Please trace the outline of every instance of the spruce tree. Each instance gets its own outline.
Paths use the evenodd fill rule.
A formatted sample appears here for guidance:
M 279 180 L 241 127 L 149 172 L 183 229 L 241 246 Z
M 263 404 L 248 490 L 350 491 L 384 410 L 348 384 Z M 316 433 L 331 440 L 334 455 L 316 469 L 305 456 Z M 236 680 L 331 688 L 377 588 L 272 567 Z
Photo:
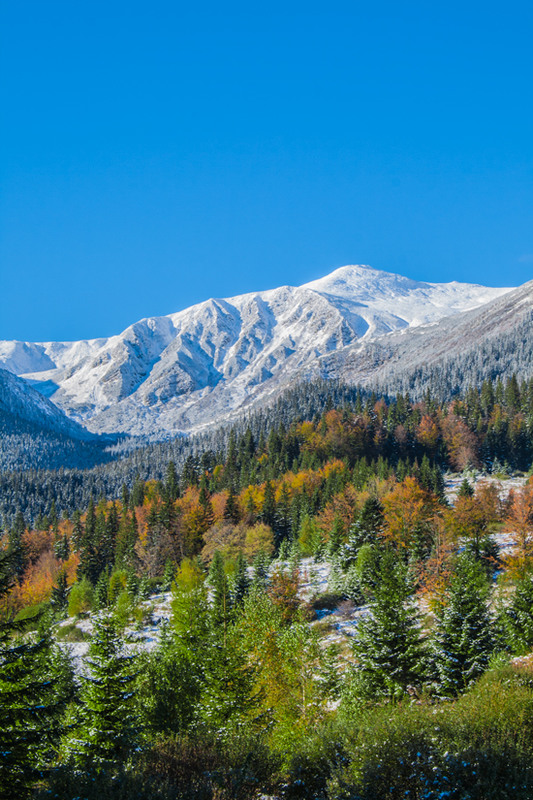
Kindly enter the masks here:
M 50 600 L 50 604 L 56 613 L 61 614 L 64 612 L 67 606 L 68 598 L 68 592 L 67 577 L 65 569 L 63 567 L 58 573 L 55 584 L 52 589 Z
M 172 503 L 179 497 L 179 485 L 178 478 L 174 461 L 169 461 L 167 468 L 166 477 L 165 490 L 168 498 Z
M 224 508 L 223 515 L 224 520 L 236 525 L 240 519 L 240 515 L 234 492 L 232 488 L 230 487 L 227 499 L 226 500 Z
M 195 710 L 196 715 L 201 723 L 211 735 L 222 736 L 249 718 L 257 706 L 258 696 L 254 691 L 254 669 L 249 663 L 248 655 L 238 630 L 232 624 L 224 633 L 215 627 L 211 630 L 204 658 L 200 699 Z
M 487 605 L 488 583 L 482 568 L 472 555 L 466 553 L 458 557 L 454 575 L 444 598 L 444 604 L 438 616 L 433 638 L 433 658 L 437 685 L 440 693 L 445 696 L 454 696 L 466 689 L 468 685 L 482 674 L 487 667 L 490 655 L 493 649 L 493 637 Z
M 10 800 L 28 797 L 33 783 L 47 771 L 59 737 L 59 715 L 62 708 L 62 700 L 57 686 L 58 680 L 57 671 L 54 667 L 53 648 L 49 633 L 45 631 L 45 624 L 38 625 L 36 631 L 27 631 L 28 625 L 37 622 L 34 618 L 25 622 L 16 622 L 4 619 L 0 623 L 0 800 Z M 0 597 L 9 587 L 9 553 L 0 555 Z
M 521 653 L 530 652 L 533 647 L 533 579 L 531 575 L 527 575 L 517 583 L 514 595 L 510 603 L 501 616 L 506 641 L 512 652 Z
M 268 555 L 265 551 L 261 550 L 254 559 L 253 566 L 253 572 L 252 587 L 254 591 L 264 591 L 268 583 L 270 564 L 270 559 Z
M 224 566 L 224 560 L 219 551 L 215 551 L 210 568 L 208 580 L 212 589 L 211 614 L 214 626 L 219 626 L 226 630 L 230 619 L 232 607 L 229 585 Z
M 374 591 L 374 598 L 370 606 L 370 615 L 359 622 L 353 648 L 357 661 L 355 677 L 359 692 L 364 696 L 376 698 L 382 697 L 391 698 L 401 697 L 411 685 L 416 686 L 420 683 L 424 674 L 424 651 L 418 615 L 413 600 L 413 585 L 405 565 L 397 561 L 397 556 L 391 551 L 386 551 L 381 559 L 378 578 Z
M 265 483 L 264 499 L 261 516 L 263 522 L 271 527 L 274 526 L 276 519 L 276 505 L 274 488 L 270 480 Z
M 81 709 L 80 723 L 71 742 L 71 749 L 76 761 L 90 771 L 100 772 L 108 767 L 122 763 L 133 752 L 139 741 L 139 719 L 135 708 L 136 698 L 134 687 L 136 675 L 134 667 L 134 656 L 124 651 L 124 642 L 119 638 L 116 623 L 110 614 L 94 618 L 94 629 L 87 660 L 91 675 L 83 677 L 80 695 Z
M 248 575 L 248 566 L 245 558 L 242 552 L 240 552 L 237 557 L 235 567 L 235 572 L 233 580 L 233 601 L 235 605 L 241 605 L 250 588 L 250 579 Z

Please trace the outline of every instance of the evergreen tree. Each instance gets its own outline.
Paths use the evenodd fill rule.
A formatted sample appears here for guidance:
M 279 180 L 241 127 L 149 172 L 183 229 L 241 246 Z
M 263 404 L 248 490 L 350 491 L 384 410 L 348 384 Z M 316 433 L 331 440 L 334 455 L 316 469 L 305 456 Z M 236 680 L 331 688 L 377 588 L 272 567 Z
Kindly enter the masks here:
M 214 627 L 221 626 L 225 631 L 230 620 L 232 606 L 228 580 L 225 571 L 223 558 L 219 551 L 215 551 L 210 567 L 208 580 L 212 590 L 211 614 Z
M 175 575 L 176 570 L 176 566 L 174 562 L 168 559 L 165 564 L 165 568 L 161 584 L 161 589 L 164 591 L 170 591 Z
M 249 720 L 258 704 L 259 696 L 254 690 L 254 669 L 249 663 L 248 655 L 243 645 L 242 637 L 234 626 L 230 626 L 224 634 L 218 629 L 212 630 L 204 656 L 203 672 L 200 698 L 195 711 L 200 722 L 210 734 L 220 737 L 226 734 L 232 729 Z
M 510 603 L 501 616 L 505 637 L 512 652 L 521 653 L 529 653 L 533 647 L 533 579 L 531 575 L 527 575 L 517 583 L 515 592 Z
M 107 607 L 109 603 L 109 574 L 107 570 L 105 570 L 100 575 L 96 584 L 94 593 L 95 605 L 97 609 L 103 609 Z
M 124 644 L 118 635 L 116 623 L 110 615 L 94 617 L 94 631 L 89 647 L 87 663 L 90 669 L 90 676 L 84 677 L 80 694 L 81 710 L 81 720 L 69 747 L 75 759 L 89 771 L 100 772 L 110 765 L 123 763 L 134 750 L 139 740 L 139 721 L 135 706 L 134 682 L 136 677 L 133 667 L 134 656 L 124 653 Z
M 14 524 L 9 532 L 8 541 L 8 551 L 10 555 L 10 562 L 11 568 L 18 579 L 22 578 L 26 565 L 26 554 L 23 542 L 23 535 L 25 531 L 25 521 L 22 513 L 19 509 L 16 514 Z
M 271 481 L 267 481 L 265 485 L 264 500 L 261 515 L 262 521 L 271 527 L 275 526 L 276 516 L 276 505 L 274 489 Z
M 69 558 L 70 552 L 70 548 L 69 541 L 66 534 L 64 532 L 63 536 L 59 537 L 55 543 L 54 548 L 54 553 L 56 557 L 60 560 L 65 561 Z
M 165 489 L 168 498 L 171 502 L 175 502 L 179 495 L 179 485 L 178 478 L 174 461 L 169 461 L 167 468 Z
M 405 566 L 397 561 L 396 554 L 387 550 L 381 558 L 378 578 L 374 591 L 374 598 L 370 606 L 371 614 L 359 622 L 353 648 L 357 661 L 355 678 L 358 690 L 362 695 L 376 698 L 383 697 L 393 698 L 402 696 L 410 685 L 419 685 L 424 673 L 424 651 L 417 612 L 413 602 L 413 586 Z
M 59 614 L 63 613 L 67 607 L 68 597 L 68 592 L 67 577 L 65 569 L 61 569 L 58 573 L 55 584 L 52 589 L 50 600 L 50 603 L 55 612 Z
M 16 622 L 4 620 L 0 622 L 0 800 L 28 797 L 33 783 L 46 771 L 59 740 L 59 715 L 63 702 L 57 691 L 57 680 L 52 661 L 52 645 L 50 636 L 41 625 L 37 631 L 27 632 L 28 623 L 35 623 L 35 618 L 24 622 Z M 0 575 L 6 567 L 6 557 L 0 557 Z
M 458 497 L 474 497 L 474 490 L 467 478 L 464 478 L 459 488 L 458 493 Z
M 229 490 L 228 496 L 225 503 L 223 515 L 224 520 L 236 525 L 240 520 L 240 515 L 238 505 L 236 501 L 235 495 L 231 486 Z
M 253 574 L 252 587 L 254 591 L 263 591 L 267 585 L 269 576 L 270 560 L 268 554 L 261 550 L 254 559 L 253 566 Z
M 444 600 L 444 604 L 438 616 L 433 639 L 433 657 L 435 668 L 437 685 L 441 694 L 447 696 L 456 695 L 462 691 L 486 669 L 493 646 L 493 636 L 487 606 L 488 583 L 482 568 L 471 554 L 463 554 L 458 558 L 455 571 Z
M 235 571 L 233 582 L 233 601 L 235 605 L 239 605 L 243 603 L 244 599 L 248 592 L 250 587 L 250 580 L 248 574 L 248 566 L 245 557 L 241 551 L 236 558 Z

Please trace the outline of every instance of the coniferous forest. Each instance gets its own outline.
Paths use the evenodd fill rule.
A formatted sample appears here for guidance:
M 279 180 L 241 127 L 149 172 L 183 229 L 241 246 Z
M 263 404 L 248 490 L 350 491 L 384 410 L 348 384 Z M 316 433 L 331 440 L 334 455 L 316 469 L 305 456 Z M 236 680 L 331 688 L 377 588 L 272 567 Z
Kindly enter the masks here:
M 427 392 L 416 402 L 404 393 L 389 397 L 321 382 L 287 392 L 272 408 L 212 434 L 134 449 L 119 446 L 96 467 L 0 473 L 0 499 L 3 523 L 0 558 L 0 798 L 123 798 L 145 800 L 291 798 L 338 800 L 377 798 L 530 798 L 533 794 L 533 577 L 533 383 L 512 378 L 486 382 L 444 402 Z

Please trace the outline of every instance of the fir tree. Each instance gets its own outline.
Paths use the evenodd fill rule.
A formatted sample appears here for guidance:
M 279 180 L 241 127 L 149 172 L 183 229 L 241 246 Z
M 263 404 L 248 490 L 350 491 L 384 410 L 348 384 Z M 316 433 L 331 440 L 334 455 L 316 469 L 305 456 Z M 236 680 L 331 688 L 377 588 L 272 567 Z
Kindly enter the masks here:
M 66 533 L 64 533 L 63 536 L 59 537 L 56 542 L 54 546 L 54 553 L 56 557 L 60 560 L 65 561 L 69 558 L 70 552 L 70 547 L 68 539 Z
M 71 743 L 71 750 L 76 760 L 88 770 L 98 772 L 113 764 L 120 764 L 134 751 L 139 739 L 139 721 L 135 706 L 134 682 L 136 677 L 133 666 L 134 656 L 124 653 L 124 644 L 119 637 L 116 624 L 110 615 L 95 617 L 93 635 L 90 643 L 87 663 L 90 669 L 90 677 L 84 677 L 80 694 L 81 710 L 80 724 Z
M 253 574 L 252 587 L 254 591 L 263 591 L 267 585 L 269 576 L 270 560 L 269 556 L 262 549 L 254 559 L 253 566 Z
M 276 518 L 276 504 L 274 490 L 271 481 L 267 481 L 265 485 L 264 500 L 261 515 L 262 521 L 271 527 L 275 526 Z
M 42 628 L 32 632 L 26 630 L 28 623 L 3 621 L 0 625 L 0 800 L 9 800 L 28 797 L 32 785 L 50 765 L 50 760 L 58 743 L 59 733 L 59 716 L 62 706 L 62 699 L 57 695 L 57 677 L 54 673 L 51 656 L 52 648 L 50 637 Z
M 444 604 L 438 616 L 433 639 L 433 659 L 435 667 L 437 685 L 441 694 L 447 696 L 457 695 L 484 672 L 487 666 L 493 647 L 493 638 L 487 603 L 488 583 L 482 568 L 471 554 L 463 554 L 458 559 L 455 571 L 444 600 Z
M 236 558 L 235 570 L 233 582 L 233 601 L 235 605 L 239 605 L 243 603 L 244 599 L 248 592 L 250 587 L 250 580 L 248 574 L 248 566 L 245 557 L 241 551 Z
M 210 568 L 208 581 L 212 589 L 211 616 L 215 627 L 219 626 L 226 630 L 231 614 L 232 605 L 228 581 L 225 571 L 223 558 L 219 551 L 215 551 Z
M 459 497 L 473 497 L 474 493 L 474 490 L 467 478 L 464 478 L 459 488 L 457 495 Z
M 505 637 L 512 652 L 521 653 L 529 653 L 533 647 L 533 579 L 531 575 L 527 575 L 517 583 L 514 595 L 510 603 L 501 616 Z
M 166 592 L 170 591 L 175 575 L 176 570 L 176 566 L 174 562 L 168 559 L 165 564 L 164 572 L 161 583 L 161 589 Z
M 255 690 L 254 669 L 248 662 L 248 657 L 241 637 L 233 625 L 223 634 L 219 629 L 212 630 L 205 653 L 200 698 L 195 712 L 200 722 L 210 734 L 220 736 L 225 734 L 230 729 L 245 721 L 249 724 L 249 718 L 257 707 L 259 696 Z
M 55 612 L 61 614 L 66 609 L 68 600 L 68 593 L 67 576 L 64 568 L 58 572 L 55 585 L 53 586 L 50 599 L 50 603 Z
M 374 589 L 374 598 L 370 606 L 371 614 L 361 620 L 358 626 L 353 648 L 357 663 L 355 677 L 361 693 L 365 696 L 394 698 L 404 695 L 410 685 L 419 685 L 424 673 L 424 653 L 418 616 L 413 601 L 413 586 L 405 566 L 397 561 L 396 555 L 388 550 L 381 558 L 378 580 Z
M 175 465 L 174 461 L 169 461 L 167 468 L 165 489 L 168 498 L 172 503 L 179 497 L 179 484 Z
M 236 525 L 240 519 L 240 515 L 234 492 L 232 488 L 230 487 L 227 499 L 226 500 L 224 508 L 223 515 L 224 520 Z

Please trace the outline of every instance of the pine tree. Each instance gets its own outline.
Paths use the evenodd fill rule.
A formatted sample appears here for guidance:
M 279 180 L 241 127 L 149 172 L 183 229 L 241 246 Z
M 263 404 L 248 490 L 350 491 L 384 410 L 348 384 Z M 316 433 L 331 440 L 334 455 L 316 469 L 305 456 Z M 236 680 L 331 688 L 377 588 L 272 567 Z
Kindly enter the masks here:
M 376 698 L 380 697 L 395 698 L 404 695 L 410 685 L 419 685 L 424 673 L 424 652 L 418 616 L 413 601 L 413 586 L 405 566 L 397 560 L 397 556 L 388 550 L 381 558 L 378 580 L 374 589 L 374 598 L 370 606 L 371 614 L 360 621 L 355 638 L 353 649 L 357 661 L 355 679 L 362 695 Z
M 233 601 L 235 605 L 239 605 L 243 603 L 245 597 L 248 593 L 250 586 L 250 580 L 248 574 L 248 568 L 246 560 L 242 552 L 240 552 L 237 557 L 235 566 L 235 570 L 233 582 Z
M 234 626 L 230 626 L 224 634 L 215 628 L 211 631 L 204 657 L 200 699 L 195 710 L 201 724 L 206 727 L 209 733 L 220 736 L 240 723 L 247 721 L 257 707 L 259 696 L 254 690 L 254 669 L 249 663 L 248 655 L 243 645 L 242 638 Z
M 460 497 L 474 497 L 474 490 L 467 478 L 464 478 L 459 488 L 457 496 Z
M 69 558 L 70 552 L 70 547 L 68 539 L 66 533 L 64 533 L 63 536 L 59 537 L 55 543 L 54 548 L 54 553 L 56 557 L 60 560 L 65 561 Z
M 271 481 L 267 481 L 265 485 L 263 508 L 262 507 L 261 518 L 264 523 L 272 527 L 274 526 L 276 519 L 276 505 L 274 489 Z
M 16 514 L 14 523 L 8 535 L 8 551 L 10 555 L 10 560 L 11 568 L 18 579 L 22 578 L 26 565 L 26 551 L 23 542 L 23 535 L 25 531 L 25 524 L 24 517 L 20 509 Z
M 226 500 L 224 508 L 223 515 L 224 520 L 236 525 L 240 519 L 240 515 L 234 492 L 232 488 L 230 487 L 227 499 Z
M 80 694 L 81 710 L 80 724 L 71 743 L 71 751 L 77 761 L 89 771 L 100 772 L 110 765 L 122 763 L 134 751 L 139 739 L 139 719 L 135 707 L 135 696 L 134 683 L 136 676 L 134 669 L 134 656 L 124 653 L 124 644 L 118 635 L 116 623 L 110 615 L 94 617 L 94 632 L 90 643 L 87 663 L 90 669 L 90 676 L 84 677 Z
M 176 570 L 176 566 L 174 562 L 168 559 L 165 564 L 164 572 L 161 584 L 161 589 L 166 592 L 170 591 L 175 576 Z
M 59 730 L 58 719 L 62 704 L 57 688 L 57 678 L 52 661 L 52 645 L 49 633 L 45 632 L 44 625 L 39 625 L 37 631 L 27 632 L 28 623 L 35 624 L 34 618 L 25 622 L 0 621 L 0 800 L 10 800 L 28 797 L 33 783 L 40 777 L 49 765 L 50 756 L 58 742 Z M 10 578 L 9 553 L 0 555 L 0 595 L 7 590 Z
M 172 503 L 179 497 L 179 485 L 178 478 L 174 461 L 169 461 L 167 468 L 165 488 L 167 496 Z
M 255 591 L 263 591 L 267 585 L 269 576 L 270 560 L 268 554 L 261 550 L 254 559 L 253 566 L 253 572 L 252 589 Z
M 63 613 L 67 606 L 68 598 L 68 592 L 67 577 L 65 569 L 63 567 L 58 573 L 55 584 L 52 589 L 50 600 L 50 603 L 55 612 L 60 614 Z
M 527 575 L 517 583 L 515 593 L 508 607 L 504 610 L 501 620 L 503 624 L 505 638 L 511 650 L 517 653 L 529 653 L 533 647 L 533 579 L 531 575 Z
M 458 558 L 455 571 L 444 600 L 444 604 L 438 616 L 433 639 L 433 659 L 435 667 L 437 685 L 441 694 L 445 696 L 454 696 L 462 691 L 486 669 L 493 646 L 493 637 L 487 605 L 488 582 L 482 568 L 471 554 L 463 554 Z
M 218 626 L 226 630 L 230 619 L 232 606 L 228 580 L 225 571 L 223 558 L 219 551 L 215 551 L 210 568 L 208 580 L 212 590 L 212 594 L 211 615 L 214 626 Z
M 342 521 L 338 515 L 336 515 L 332 527 L 329 538 L 328 548 L 330 555 L 337 555 L 342 545 L 344 532 L 344 527 Z

